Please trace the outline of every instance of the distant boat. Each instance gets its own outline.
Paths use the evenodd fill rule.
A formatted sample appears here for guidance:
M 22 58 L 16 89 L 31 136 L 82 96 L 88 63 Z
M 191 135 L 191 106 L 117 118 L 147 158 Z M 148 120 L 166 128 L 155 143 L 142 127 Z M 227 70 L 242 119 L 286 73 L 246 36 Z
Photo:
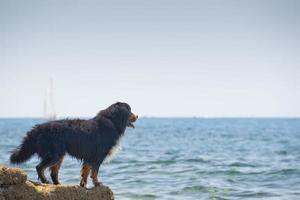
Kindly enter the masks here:
M 53 91 L 53 80 L 54 79 L 50 78 L 50 83 L 48 88 L 47 88 L 44 100 L 44 118 L 50 121 L 56 120 L 57 116 L 55 110 L 54 104 Z

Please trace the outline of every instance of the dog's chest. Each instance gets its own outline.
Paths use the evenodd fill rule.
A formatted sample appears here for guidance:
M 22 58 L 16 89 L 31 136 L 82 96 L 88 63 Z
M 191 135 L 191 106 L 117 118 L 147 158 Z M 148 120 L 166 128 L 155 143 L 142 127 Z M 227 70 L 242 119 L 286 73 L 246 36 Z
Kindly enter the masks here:
M 117 141 L 115 145 L 111 148 L 105 159 L 105 162 L 110 162 L 116 154 L 120 152 L 122 149 L 122 142 L 121 144 L 122 137 L 120 137 Z

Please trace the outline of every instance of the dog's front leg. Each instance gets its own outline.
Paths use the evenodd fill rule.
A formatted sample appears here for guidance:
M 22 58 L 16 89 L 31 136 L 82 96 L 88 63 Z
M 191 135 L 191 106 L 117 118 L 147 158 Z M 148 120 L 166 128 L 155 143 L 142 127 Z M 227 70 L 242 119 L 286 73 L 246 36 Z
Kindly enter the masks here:
M 92 164 L 91 176 L 93 183 L 95 187 L 100 186 L 102 184 L 99 180 L 98 182 L 98 173 L 100 165 L 101 164 L 94 164 L 93 166 Z

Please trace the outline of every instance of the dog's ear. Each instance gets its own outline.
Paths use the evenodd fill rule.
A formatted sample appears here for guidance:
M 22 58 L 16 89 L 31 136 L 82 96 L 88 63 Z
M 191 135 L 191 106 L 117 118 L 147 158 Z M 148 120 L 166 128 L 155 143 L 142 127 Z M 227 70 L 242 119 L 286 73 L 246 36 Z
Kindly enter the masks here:
M 123 103 L 118 102 L 120 103 L 113 104 L 115 105 L 111 108 L 110 109 L 110 118 L 113 122 L 118 131 L 123 133 L 127 125 L 129 116 L 130 116 L 130 112 L 123 104 Z

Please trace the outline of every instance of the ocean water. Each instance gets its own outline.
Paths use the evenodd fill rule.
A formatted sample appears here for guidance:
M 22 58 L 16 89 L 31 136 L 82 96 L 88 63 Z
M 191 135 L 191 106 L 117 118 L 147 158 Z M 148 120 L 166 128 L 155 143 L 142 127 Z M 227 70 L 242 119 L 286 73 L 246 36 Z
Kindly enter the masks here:
M 103 164 L 100 168 L 99 178 L 114 191 L 116 198 L 121 200 L 132 199 L 161 199 L 180 200 L 217 199 L 278 199 L 295 200 L 300 199 L 300 119 L 256 119 L 246 118 L 216 119 L 194 118 L 140 118 L 136 124 L 136 129 L 127 128 L 126 133 L 122 141 L 122 151 L 109 163 Z M 40 119 L 0 119 L 0 164 L 8 164 L 9 152 L 18 145 L 25 134 L 34 125 L 44 121 Z M 67 156 L 64 161 L 60 174 L 60 179 L 63 184 L 79 184 L 80 176 L 80 162 Z M 26 163 L 19 166 L 27 172 L 30 179 L 36 181 L 37 177 L 35 170 L 38 160 L 34 157 Z M 90 181 L 89 187 L 93 186 Z

